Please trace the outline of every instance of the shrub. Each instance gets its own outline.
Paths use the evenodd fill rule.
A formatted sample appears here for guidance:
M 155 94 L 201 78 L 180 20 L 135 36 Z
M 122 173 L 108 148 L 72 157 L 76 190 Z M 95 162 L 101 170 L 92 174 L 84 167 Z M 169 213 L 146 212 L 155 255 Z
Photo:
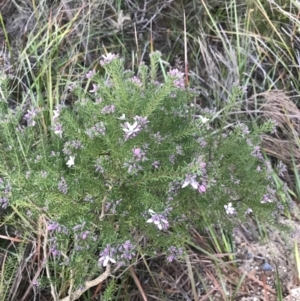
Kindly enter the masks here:
M 154 52 L 151 56 L 151 69 L 142 63 L 136 77 L 133 72 L 124 69 L 122 60 L 117 55 L 107 54 L 100 62 L 107 74 L 102 78 L 93 70 L 87 73 L 89 93 L 76 82 L 71 88 L 78 99 L 72 108 L 58 105 L 52 113 L 33 108 L 22 114 L 22 109 L 11 110 L 6 102 L 1 101 L 1 164 L 1 206 L 8 211 L 6 223 L 10 221 L 9 216 L 10 208 L 21 218 L 14 226 L 30 229 L 36 225 L 43 227 L 44 240 L 51 254 L 44 253 L 45 264 L 52 273 L 48 272 L 47 277 L 51 284 L 59 274 L 71 279 L 74 290 L 90 276 L 99 274 L 103 266 L 126 264 L 137 256 L 139 251 L 150 254 L 160 251 L 166 252 L 169 261 L 182 254 L 185 240 L 189 237 L 190 226 L 204 227 L 209 223 L 230 227 L 238 221 L 246 221 L 255 215 L 262 220 L 274 223 L 278 208 L 273 184 L 270 177 L 271 167 L 265 162 L 260 150 L 260 134 L 273 128 L 271 122 L 252 129 L 241 123 L 226 129 L 213 129 L 210 124 L 215 115 L 213 110 L 199 108 L 195 103 L 197 91 L 185 87 L 184 74 L 173 68 L 167 74 L 163 70 L 164 82 L 156 81 L 161 54 Z M 53 126 L 48 130 L 43 122 L 45 114 L 50 114 Z M 238 98 L 240 91 L 237 87 L 232 99 Z M 20 125 L 22 120 L 27 122 L 25 127 Z

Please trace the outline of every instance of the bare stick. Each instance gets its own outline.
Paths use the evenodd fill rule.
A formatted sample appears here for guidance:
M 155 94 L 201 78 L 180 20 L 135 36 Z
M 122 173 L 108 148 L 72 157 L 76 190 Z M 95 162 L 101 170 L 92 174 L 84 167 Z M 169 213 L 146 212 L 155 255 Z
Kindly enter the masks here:
M 44 239 L 43 248 L 44 258 L 46 270 L 47 277 L 50 282 L 51 291 L 51 295 L 52 295 L 54 301 L 56 301 L 58 300 L 57 293 L 53 284 L 51 280 L 51 277 L 48 262 L 47 255 L 47 251 L 48 233 L 48 229 L 47 222 L 43 214 L 41 217 L 43 219 L 44 227 Z
M 60 301 L 73 301 L 77 299 L 86 291 L 90 288 L 95 286 L 107 279 L 110 276 L 111 272 L 111 266 L 108 264 L 104 273 L 99 276 L 93 280 L 85 282 L 84 286 L 77 290 L 72 294 L 64 298 L 59 300 Z

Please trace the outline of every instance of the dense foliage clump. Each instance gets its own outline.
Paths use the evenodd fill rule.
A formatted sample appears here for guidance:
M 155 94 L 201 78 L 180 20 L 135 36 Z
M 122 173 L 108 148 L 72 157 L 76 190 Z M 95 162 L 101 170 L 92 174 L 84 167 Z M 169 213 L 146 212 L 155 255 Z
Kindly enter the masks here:
M 185 240 L 192 226 L 204 227 L 208 224 L 218 224 L 228 227 L 256 216 L 263 220 L 274 223 L 280 207 L 275 198 L 275 187 L 271 179 L 271 167 L 265 162 L 260 150 L 260 134 L 272 130 L 273 124 L 269 122 L 256 129 L 249 129 L 246 124 L 238 123 L 226 129 L 215 129 L 210 125 L 215 116 L 213 110 L 204 109 L 196 104 L 197 91 L 187 88 L 184 81 L 184 74 L 177 69 L 163 70 L 164 79 L 161 83 L 157 79 L 160 54 L 154 51 L 151 56 L 151 68 L 142 63 L 137 74 L 124 69 L 122 60 L 116 55 L 108 54 L 99 62 L 107 73 L 101 78 L 93 69 L 87 73 L 88 84 L 83 89 L 81 83 L 73 83 L 70 87 L 77 98 L 73 108 L 58 104 L 53 111 L 48 112 L 32 108 L 23 116 L 20 109 L 10 110 L 6 102 L 1 103 L 0 155 L 1 177 L 1 205 L 7 212 L 7 221 L 10 222 L 9 207 L 15 208 L 25 229 L 31 222 L 44 229 L 45 243 L 49 248 L 51 256 L 45 260 L 49 267 L 55 267 L 54 277 L 63 271 L 68 271 L 78 287 L 89 276 L 98 274 L 103 266 L 127 264 L 141 252 L 149 254 L 162 251 L 166 252 L 169 261 L 182 254 Z M 44 118 L 48 113 L 51 120 L 50 129 L 45 125 Z M 26 126 L 19 126 L 22 119 L 26 122 Z M 234 97 L 240 94 L 237 86 Z M 49 272 L 48 281 L 52 278 Z

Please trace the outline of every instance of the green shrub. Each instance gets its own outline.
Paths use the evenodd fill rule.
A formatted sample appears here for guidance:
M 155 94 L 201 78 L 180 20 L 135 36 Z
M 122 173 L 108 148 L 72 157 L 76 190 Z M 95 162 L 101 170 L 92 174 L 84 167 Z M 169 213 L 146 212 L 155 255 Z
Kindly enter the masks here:
M 74 83 L 71 88 L 78 99 L 72 108 L 60 105 L 51 113 L 53 126 L 49 131 L 45 131 L 42 118 L 47 111 L 31 109 L 23 116 L 20 109 L 13 110 L 2 100 L 1 107 L 2 114 L 0 136 L 1 150 L 1 206 L 7 210 L 8 218 L 11 207 L 22 219 L 14 225 L 19 228 L 42 227 L 41 220 L 47 221 L 43 234 L 51 255 L 43 260 L 52 272 L 47 274 L 47 284 L 60 276 L 72 279 L 75 289 L 92 275 L 98 275 L 104 265 L 126 264 L 137 256 L 139 251 L 149 254 L 165 250 L 169 261 L 180 255 L 191 226 L 204 227 L 209 223 L 229 227 L 239 220 L 246 221 L 254 215 L 264 221 L 274 223 L 278 208 L 273 184 L 270 176 L 271 168 L 264 160 L 259 147 L 261 133 L 272 129 L 272 122 L 250 131 L 245 124 L 239 124 L 226 129 L 213 129 L 209 122 L 214 118 L 215 111 L 201 108 L 193 102 L 198 92 L 185 87 L 183 73 L 174 68 L 165 74 L 163 83 L 156 80 L 161 55 L 157 51 L 151 55 L 151 69 L 142 63 L 137 76 L 123 68 L 123 62 L 118 56 L 111 54 L 104 56 L 101 65 L 106 69 L 106 77 L 100 77 L 92 70 L 87 75 L 89 88 L 86 94 L 80 83 Z M 232 97 L 239 97 L 239 88 Z M 26 121 L 26 126 L 20 126 L 21 120 Z

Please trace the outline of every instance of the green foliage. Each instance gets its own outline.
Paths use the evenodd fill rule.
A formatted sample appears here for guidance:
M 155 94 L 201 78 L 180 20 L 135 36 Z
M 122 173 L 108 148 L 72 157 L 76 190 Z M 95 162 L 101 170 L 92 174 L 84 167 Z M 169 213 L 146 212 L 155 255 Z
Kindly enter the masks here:
M 117 288 L 116 280 L 114 279 L 112 279 L 109 284 L 102 296 L 102 300 L 105 301 L 109 301 L 113 300 L 114 294 Z
M 24 249 L 25 249 L 23 245 L 21 245 L 18 249 L 18 253 L 16 254 L 10 252 L 6 252 L 5 256 L 3 252 L 3 260 L 1 268 L 0 277 L 0 300 L 8 300 L 9 294 L 16 276 L 17 270 L 22 257 L 24 256 Z
M 128 255 L 128 245 L 124 245 L 129 239 L 134 247 L 150 254 L 161 250 L 166 251 L 189 235 L 191 226 L 205 227 L 207 222 L 229 227 L 239 220 L 248 220 L 253 214 L 266 221 L 273 222 L 273 214 L 278 211 L 269 167 L 264 161 L 259 149 L 259 134 L 272 128 L 269 123 L 251 133 L 246 124 L 238 124 L 227 130 L 214 131 L 208 124 L 213 112 L 195 106 L 193 100 L 198 92 L 184 87 L 184 75 L 176 69 L 168 71 L 165 81 L 161 83 L 155 79 L 160 57 L 157 52 L 151 56 L 151 70 L 142 64 L 137 77 L 124 69 L 122 62 L 118 57 L 108 54 L 101 62 L 106 71 L 106 77 L 92 76 L 93 89 L 86 93 L 78 82 L 73 92 L 79 97 L 72 108 L 58 106 L 53 113 L 53 127 L 50 135 L 46 137 L 42 124 L 43 112 L 31 111 L 21 118 L 27 120 L 27 126 L 16 131 L 11 110 L 7 109 L 7 121 L 0 124 L 0 142 L 2 146 L 0 165 L 4 185 L 1 192 L 23 216 L 30 215 L 29 223 L 35 224 L 44 215 L 49 225 L 45 233 L 51 253 L 47 264 L 53 271 L 53 279 L 68 270 L 76 289 L 86 278 L 97 274 L 106 263 L 118 261 L 126 263 L 137 254 L 133 251 Z M 144 236 L 146 243 L 139 244 Z M 98 266 L 99 250 L 101 254 Z

